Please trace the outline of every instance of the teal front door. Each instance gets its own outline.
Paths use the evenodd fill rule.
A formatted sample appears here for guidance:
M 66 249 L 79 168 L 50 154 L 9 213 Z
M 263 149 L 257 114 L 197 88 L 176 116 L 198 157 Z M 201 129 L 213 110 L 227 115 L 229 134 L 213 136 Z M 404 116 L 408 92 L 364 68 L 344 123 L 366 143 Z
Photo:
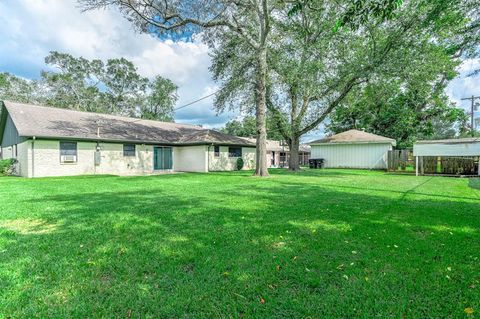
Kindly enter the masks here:
M 173 164 L 172 147 L 154 147 L 154 170 L 170 170 L 173 168 Z

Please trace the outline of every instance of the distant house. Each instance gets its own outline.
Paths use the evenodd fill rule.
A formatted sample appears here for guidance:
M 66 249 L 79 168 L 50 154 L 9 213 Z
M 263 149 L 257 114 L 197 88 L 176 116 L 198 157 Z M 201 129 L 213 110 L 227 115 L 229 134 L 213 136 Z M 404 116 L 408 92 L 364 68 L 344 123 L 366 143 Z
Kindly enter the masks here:
M 255 168 L 255 143 L 241 138 L 192 125 L 163 122 L 102 114 L 84 112 L 9 102 L 1 102 L 0 134 L 1 154 L 4 159 L 13 158 L 18 159 L 17 172 L 20 176 L 31 177 L 58 176 L 90 174 L 141 175 L 167 171 L 204 172 L 220 170 L 235 170 L 238 157 L 244 159 L 244 169 Z
M 284 142 L 273 140 L 267 140 L 267 160 L 269 167 L 274 168 L 287 168 L 288 166 L 290 155 L 290 151 L 288 145 Z M 306 144 L 300 144 L 299 149 L 299 161 L 300 165 L 307 165 L 310 158 L 310 146 Z M 245 138 L 252 143 L 256 143 L 256 140 L 252 138 Z
M 388 151 L 393 149 L 397 142 L 393 139 L 357 130 L 350 130 L 332 136 L 310 142 L 311 150 L 311 158 L 316 159 L 325 159 L 325 168 L 351 168 L 374 169 L 387 169 Z

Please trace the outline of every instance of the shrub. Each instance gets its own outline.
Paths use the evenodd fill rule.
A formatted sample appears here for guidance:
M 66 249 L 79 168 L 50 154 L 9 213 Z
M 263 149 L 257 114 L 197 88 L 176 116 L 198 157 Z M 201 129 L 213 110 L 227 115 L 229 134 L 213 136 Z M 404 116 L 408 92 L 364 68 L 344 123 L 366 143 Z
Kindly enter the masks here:
M 237 160 L 236 165 L 237 170 L 241 170 L 244 166 L 244 162 L 243 158 L 239 157 Z
M 14 169 L 14 165 L 16 162 L 16 160 L 14 159 L 8 159 L 4 160 L 0 160 L 0 175 L 10 175 L 12 174 Z

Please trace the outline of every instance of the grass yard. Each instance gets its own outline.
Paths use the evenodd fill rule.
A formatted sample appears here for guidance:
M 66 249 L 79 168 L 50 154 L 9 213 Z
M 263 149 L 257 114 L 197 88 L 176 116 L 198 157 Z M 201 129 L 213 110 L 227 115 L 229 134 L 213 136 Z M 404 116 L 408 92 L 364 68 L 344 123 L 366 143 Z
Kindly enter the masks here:
M 342 170 L 307 171 L 297 174 L 275 169 L 269 179 L 251 178 L 251 172 L 233 173 L 187 174 L 141 177 L 118 177 L 108 176 L 40 179 L 0 178 L 0 318 L 91 318 L 95 317 L 142 318 L 203 318 L 207 317 L 264 318 L 480 318 L 480 180 L 392 175 L 381 172 Z

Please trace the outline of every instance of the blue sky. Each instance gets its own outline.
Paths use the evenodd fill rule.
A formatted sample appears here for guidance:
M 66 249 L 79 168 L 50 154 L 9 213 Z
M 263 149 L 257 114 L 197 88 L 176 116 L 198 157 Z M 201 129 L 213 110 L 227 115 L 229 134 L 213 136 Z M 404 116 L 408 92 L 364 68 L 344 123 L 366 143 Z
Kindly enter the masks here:
M 208 70 L 210 62 L 207 47 L 199 41 L 187 42 L 156 39 L 147 35 L 136 33 L 125 19 L 116 10 L 104 10 L 82 13 L 74 0 L 0 0 L 0 72 L 6 71 L 27 78 L 37 78 L 41 70 L 46 68 L 43 61 L 48 52 L 54 50 L 91 59 L 95 58 L 104 59 L 119 57 L 124 57 L 134 62 L 143 76 L 152 77 L 158 74 L 171 79 L 179 86 L 179 106 L 207 95 L 217 90 L 217 86 L 212 80 Z M 220 127 L 227 121 L 240 115 L 232 112 L 217 115 L 212 108 L 213 99 L 209 98 L 178 111 L 175 116 L 176 121 L 203 125 L 207 127 Z M 459 100 L 464 96 L 480 95 L 480 76 L 467 79 L 464 75 L 473 69 L 480 67 L 480 60 L 470 60 L 464 62 L 460 68 L 461 75 L 449 85 L 447 92 L 451 98 L 459 107 L 468 108 L 468 102 Z M 322 135 L 322 130 L 306 135 L 305 140 L 313 139 Z

